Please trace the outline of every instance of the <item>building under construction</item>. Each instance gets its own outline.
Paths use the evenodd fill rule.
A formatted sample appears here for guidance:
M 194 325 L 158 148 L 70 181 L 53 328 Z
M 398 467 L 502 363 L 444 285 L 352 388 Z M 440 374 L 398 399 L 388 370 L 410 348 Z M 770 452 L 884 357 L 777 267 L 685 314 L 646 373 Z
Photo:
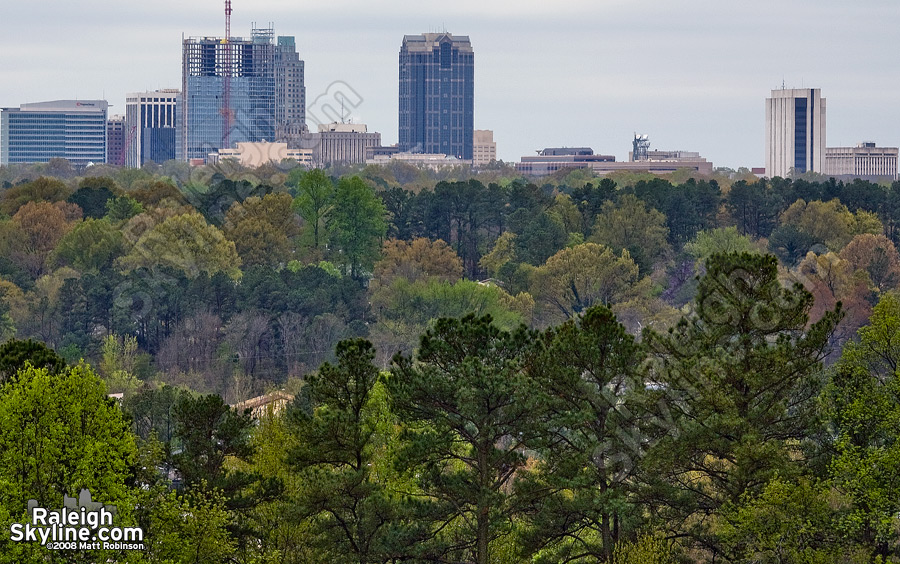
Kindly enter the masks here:
M 183 84 L 178 113 L 180 134 L 176 142 L 177 158 L 188 161 L 205 160 L 209 154 L 232 147 L 238 142 L 278 141 L 289 133 L 302 131 L 305 126 L 305 89 L 303 85 L 303 62 L 296 53 L 293 37 L 279 38 L 276 44 L 272 25 L 267 28 L 253 28 L 250 38 L 191 37 L 183 39 Z

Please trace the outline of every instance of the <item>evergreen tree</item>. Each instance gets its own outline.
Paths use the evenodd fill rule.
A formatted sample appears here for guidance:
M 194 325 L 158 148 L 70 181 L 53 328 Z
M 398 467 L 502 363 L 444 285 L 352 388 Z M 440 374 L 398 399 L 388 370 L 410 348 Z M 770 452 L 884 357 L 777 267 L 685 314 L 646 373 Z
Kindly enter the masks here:
M 659 516 L 664 517 L 677 534 L 686 534 L 713 555 L 723 552 L 715 533 L 723 503 L 739 503 L 744 495 L 759 493 L 776 474 L 787 480 L 801 472 L 810 452 L 805 448 L 817 430 L 816 401 L 821 385 L 821 367 L 830 335 L 841 316 L 840 306 L 809 326 L 808 314 L 814 298 L 799 283 L 788 289 L 779 283 L 776 257 L 745 254 L 713 255 L 706 263 L 707 274 L 699 282 L 696 315 L 684 319 L 665 336 L 647 330 L 643 336 L 651 351 L 653 363 L 649 378 L 665 389 L 678 431 L 664 437 L 645 460 L 643 476 L 649 485 L 646 498 Z

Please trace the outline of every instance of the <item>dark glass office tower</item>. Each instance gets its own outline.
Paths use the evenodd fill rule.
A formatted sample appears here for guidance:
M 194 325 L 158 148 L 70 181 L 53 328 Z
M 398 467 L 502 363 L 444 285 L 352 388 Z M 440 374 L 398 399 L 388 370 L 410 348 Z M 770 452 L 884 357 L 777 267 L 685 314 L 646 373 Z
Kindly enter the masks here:
M 404 36 L 399 57 L 399 150 L 423 153 L 441 153 L 464 159 L 472 159 L 473 152 L 474 108 L 474 53 L 468 36 L 453 36 L 448 33 L 429 33 Z

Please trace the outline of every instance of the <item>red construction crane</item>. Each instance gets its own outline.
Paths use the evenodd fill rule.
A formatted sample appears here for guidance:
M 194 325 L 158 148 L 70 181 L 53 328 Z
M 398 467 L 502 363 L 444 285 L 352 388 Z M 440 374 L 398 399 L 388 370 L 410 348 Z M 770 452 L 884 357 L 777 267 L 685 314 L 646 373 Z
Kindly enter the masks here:
M 231 0 L 225 0 L 225 36 L 223 41 L 224 47 L 224 66 L 222 75 L 223 81 L 223 97 L 221 113 L 223 117 L 223 127 L 222 148 L 226 149 L 230 148 L 229 136 L 233 121 L 233 113 L 230 103 L 230 81 L 232 70 L 232 50 L 230 44 L 230 22 L 232 10 L 231 4 Z

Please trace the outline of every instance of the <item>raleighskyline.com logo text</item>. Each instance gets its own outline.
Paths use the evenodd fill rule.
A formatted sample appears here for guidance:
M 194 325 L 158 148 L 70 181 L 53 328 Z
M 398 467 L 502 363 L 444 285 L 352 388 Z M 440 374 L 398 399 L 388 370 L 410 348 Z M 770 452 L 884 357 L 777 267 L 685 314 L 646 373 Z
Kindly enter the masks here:
M 143 531 L 140 527 L 123 527 L 113 525 L 117 507 L 92 501 L 90 492 L 86 489 L 81 489 L 78 500 L 65 495 L 62 509 L 39 508 L 37 500 L 30 500 L 28 504 L 29 522 L 23 523 L 13 523 L 10 527 L 10 537 L 13 542 L 35 542 L 51 550 L 144 550 Z

